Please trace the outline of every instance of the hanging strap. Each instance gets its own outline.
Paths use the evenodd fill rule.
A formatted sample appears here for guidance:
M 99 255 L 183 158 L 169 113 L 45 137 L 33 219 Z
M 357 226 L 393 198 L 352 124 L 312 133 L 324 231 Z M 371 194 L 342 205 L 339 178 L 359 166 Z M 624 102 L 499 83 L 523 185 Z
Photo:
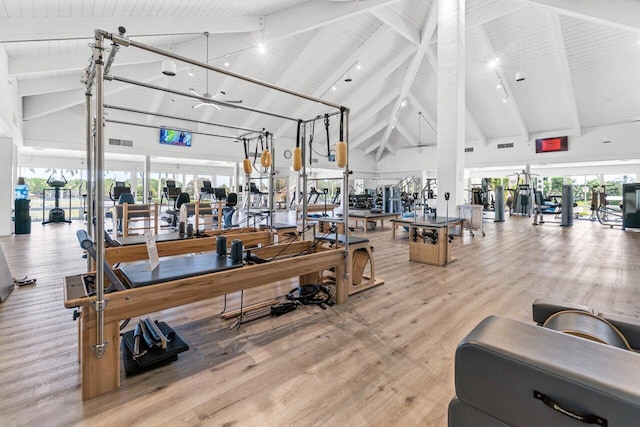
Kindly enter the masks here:
M 259 143 L 262 144 L 262 136 L 260 136 L 258 140 L 258 142 L 256 142 L 255 153 L 254 159 L 252 165 L 253 163 L 253 165 L 255 169 L 255 164 L 257 160 L 258 156 L 258 149 Z
M 242 139 L 244 148 L 245 158 L 249 158 L 248 143 L 247 139 L 245 138 Z
M 596 424 L 600 426 L 606 427 L 608 425 L 607 420 L 601 417 L 597 416 L 593 414 L 582 414 L 572 410 L 563 407 L 559 404 L 547 396 L 539 392 L 534 390 L 533 394 L 534 398 L 542 401 L 545 405 L 554 410 L 573 419 L 584 423 L 591 424 Z
M 339 141 L 344 141 L 343 137 L 344 135 L 343 128 L 344 130 L 344 115 L 345 111 L 343 106 L 340 110 L 340 117 L 339 136 Z
M 327 158 L 329 158 L 330 154 L 330 142 L 329 127 L 330 123 L 328 114 L 325 114 L 324 118 L 324 122 L 326 134 L 327 148 Z
M 299 148 L 300 146 L 300 140 L 301 134 L 300 136 L 301 131 L 301 127 L 302 121 L 300 118 L 298 121 L 297 132 L 296 143 L 296 147 Z

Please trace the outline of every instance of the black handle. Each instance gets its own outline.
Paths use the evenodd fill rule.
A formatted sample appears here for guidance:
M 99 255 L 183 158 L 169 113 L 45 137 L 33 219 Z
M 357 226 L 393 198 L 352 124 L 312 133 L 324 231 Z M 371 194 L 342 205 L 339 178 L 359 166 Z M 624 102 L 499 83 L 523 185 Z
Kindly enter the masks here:
M 593 414 L 582 414 L 573 410 L 569 409 L 563 407 L 552 399 L 545 395 L 535 390 L 534 390 L 533 394 L 534 398 L 540 400 L 547 406 L 554 410 L 575 420 L 583 422 L 589 424 L 596 424 L 600 426 L 608 426 L 607 420 L 603 418 Z

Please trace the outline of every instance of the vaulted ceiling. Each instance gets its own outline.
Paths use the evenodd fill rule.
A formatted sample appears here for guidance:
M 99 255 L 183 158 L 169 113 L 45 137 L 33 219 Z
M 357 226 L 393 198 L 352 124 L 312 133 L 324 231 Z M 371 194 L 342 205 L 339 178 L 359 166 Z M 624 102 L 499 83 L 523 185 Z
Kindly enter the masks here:
M 16 77 L 23 104 L 23 119 L 27 121 L 69 109 L 81 109 L 85 99 L 79 76 L 87 65 L 94 27 L 116 32 L 117 26 L 125 26 L 131 39 L 205 62 L 207 57 L 205 32 L 209 32 L 209 64 L 351 108 L 350 148 L 377 159 L 404 148 L 435 145 L 437 124 L 437 0 L 363 0 L 359 1 L 247 0 L 180 0 L 176 1 L 118 0 L 33 0 L 29 2 L 4 0 L 0 2 L 0 39 L 9 55 L 9 74 Z M 640 120 L 640 2 L 633 0 L 466 0 L 466 133 L 468 143 L 488 144 L 498 141 L 521 143 L 544 133 L 579 135 L 582 129 Z M 326 110 L 318 105 L 179 62 L 176 77 L 161 75 L 160 58 L 140 50 L 121 48 L 111 73 L 179 91 L 216 94 L 218 101 L 242 99 L 242 105 L 306 119 Z M 200 101 L 114 82 L 106 82 L 106 101 L 110 104 L 204 121 L 265 128 L 279 136 L 295 137 L 295 124 L 236 109 L 194 108 Z M 142 114 L 135 120 L 152 125 L 161 125 L 164 119 Z M 527 78 L 516 83 L 516 72 Z M 488 63 L 498 57 L 499 61 L 492 69 Z

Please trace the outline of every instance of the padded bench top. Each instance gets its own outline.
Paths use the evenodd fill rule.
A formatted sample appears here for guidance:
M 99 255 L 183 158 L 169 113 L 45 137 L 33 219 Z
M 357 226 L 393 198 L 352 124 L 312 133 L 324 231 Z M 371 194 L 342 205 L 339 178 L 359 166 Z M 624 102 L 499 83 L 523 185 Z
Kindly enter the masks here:
M 121 266 L 120 270 L 126 281 L 133 287 L 141 287 L 191 277 L 242 267 L 242 262 L 233 262 L 230 258 L 218 256 L 215 252 L 212 254 L 204 254 L 174 257 L 161 259 L 158 267 L 154 270 L 150 270 L 149 261 L 144 261 L 126 264 Z
M 369 242 L 369 239 L 361 237 L 349 236 L 349 244 L 359 244 Z M 337 241 L 336 240 L 336 235 L 337 234 L 334 233 L 318 237 L 318 240 L 333 242 Z M 345 238 L 345 234 L 338 234 L 338 242 L 344 245 Z
M 278 230 L 283 229 L 296 228 L 297 226 L 296 224 L 278 223 L 273 223 L 272 226 L 273 229 Z M 259 226 L 262 228 L 271 228 L 267 225 L 266 224 Z

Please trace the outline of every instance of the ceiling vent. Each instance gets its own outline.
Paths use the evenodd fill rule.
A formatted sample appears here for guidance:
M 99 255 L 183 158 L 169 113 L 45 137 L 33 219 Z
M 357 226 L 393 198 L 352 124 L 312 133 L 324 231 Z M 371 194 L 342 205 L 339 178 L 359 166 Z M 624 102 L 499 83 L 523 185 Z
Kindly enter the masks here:
M 474 151 L 474 147 L 465 147 L 465 153 L 469 152 L 473 152 Z
M 133 141 L 131 140 L 109 138 L 109 145 L 118 146 L 128 147 L 132 147 L 133 145 Z
M 497 147 L 499 149 L 513 148 L 514 147 L 514 143 L 505 143 L 503 144 L 498 144 Z

